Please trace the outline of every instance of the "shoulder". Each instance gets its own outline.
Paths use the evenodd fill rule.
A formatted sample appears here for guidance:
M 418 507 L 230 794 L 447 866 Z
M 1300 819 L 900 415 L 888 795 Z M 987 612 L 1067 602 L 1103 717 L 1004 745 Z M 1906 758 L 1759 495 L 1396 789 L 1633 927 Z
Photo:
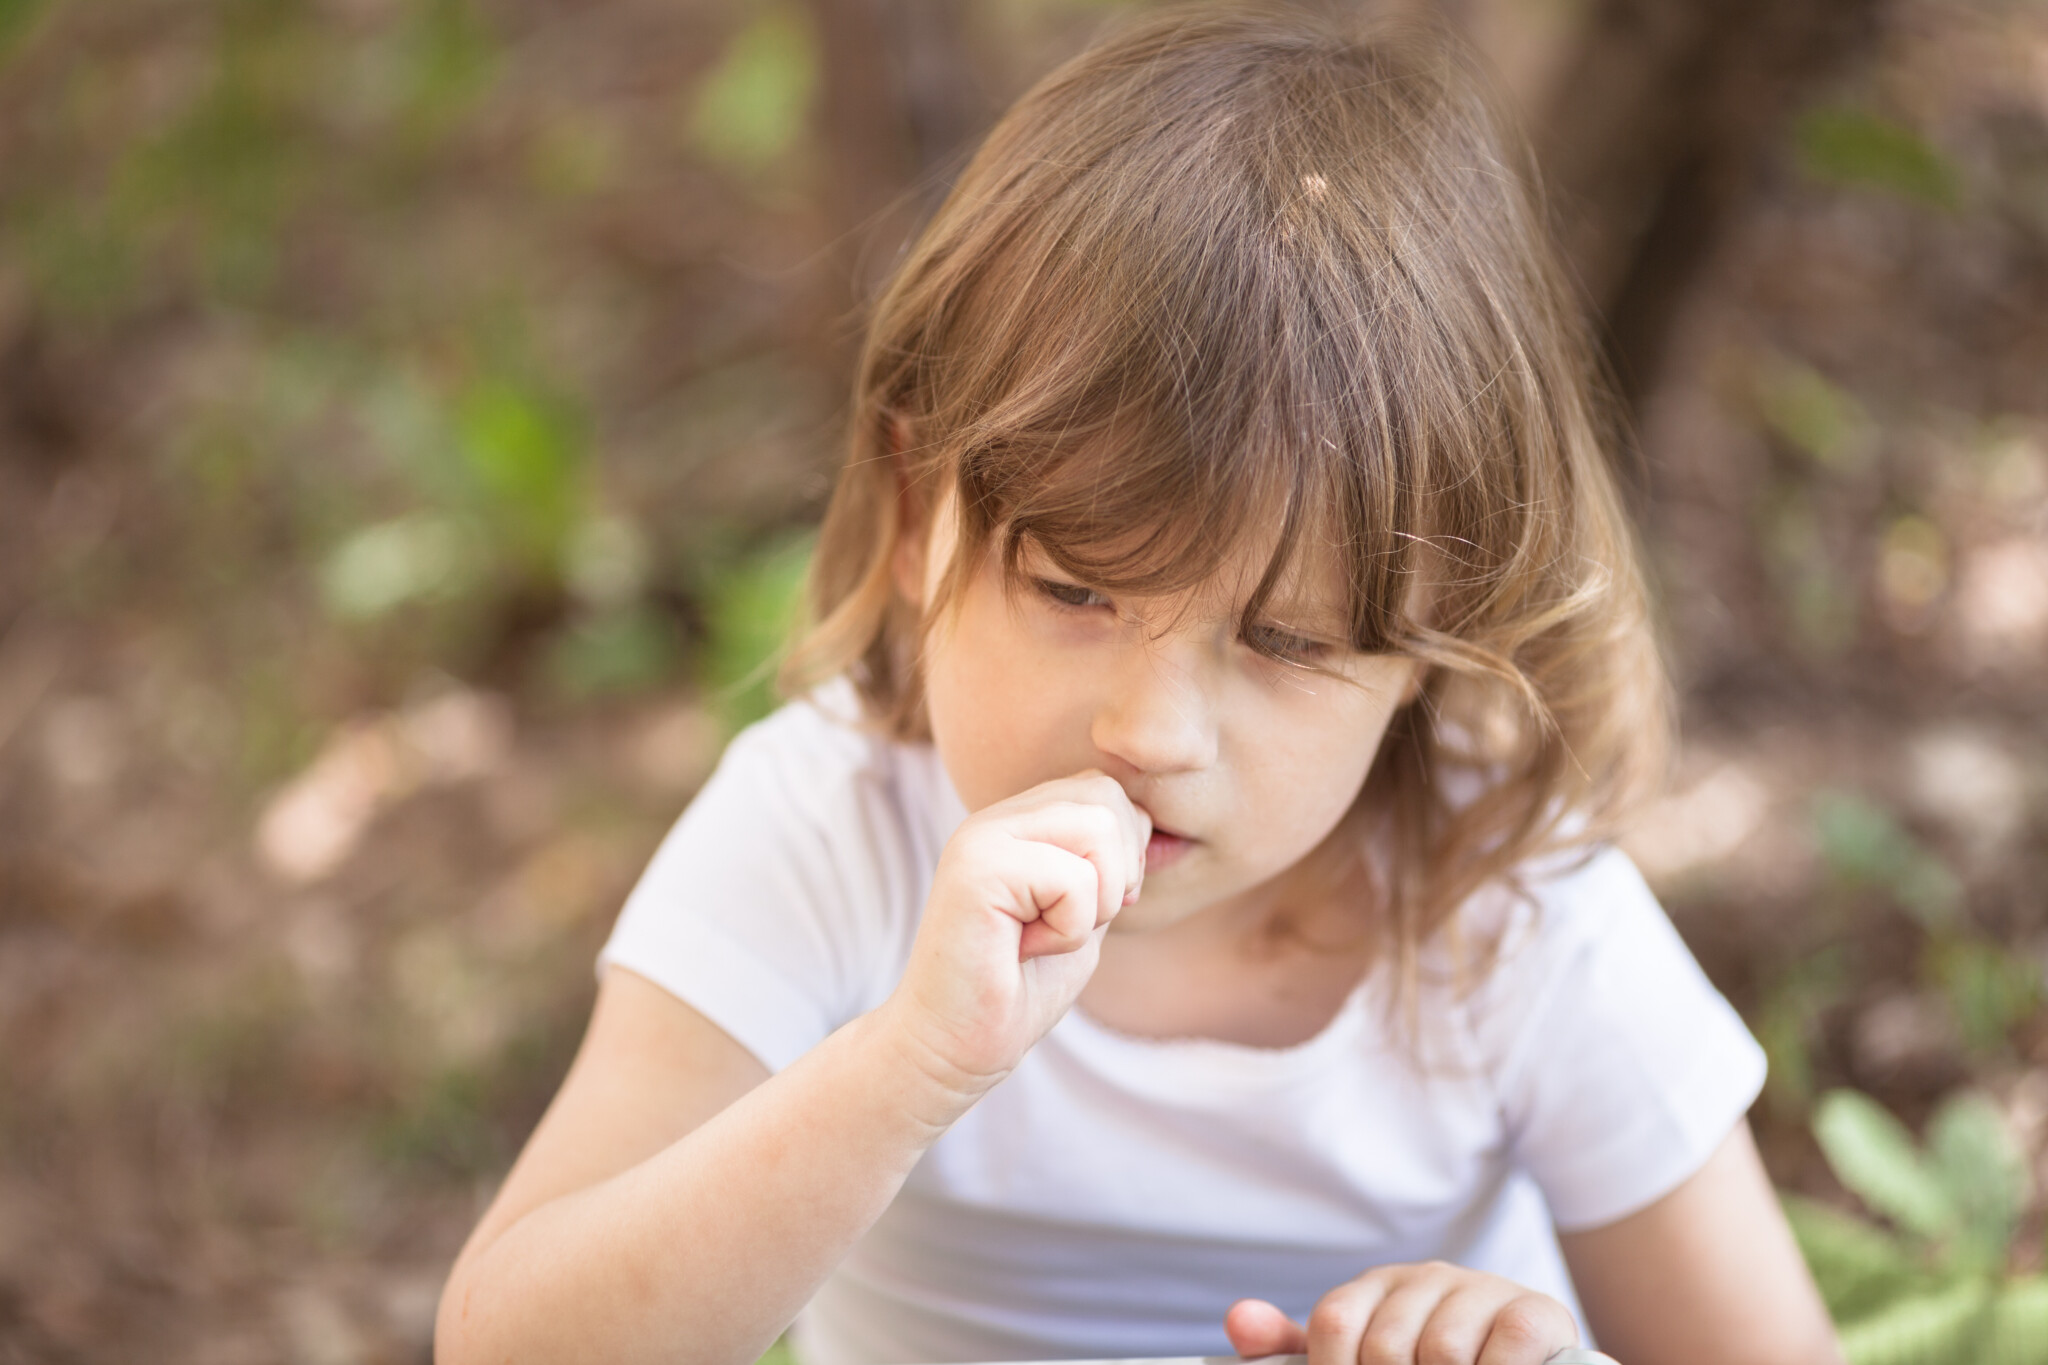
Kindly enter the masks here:
M 951 788 L 928 745 L 903 744 L 860 727 L 849 687 L 828 686 L 749 727 L 733 740 L 712 776 L 664 840 L 622 909 L 600 961 L 627 966 L 698 1009 L 775 1070 L 841 1023 L 875 1003 L 900 969 L 950 817 Z
M 1631 983 L 1630 998 L 1642 988 L 1684 987 L 1688 997 L 1715 995 L 1657 898 L 1631 859 L 1618 848 L 1600 843 L 1549 855 L 1520 866 L 1512 876 L 1485 888 L 1460 908 L 1452 942 L 1465 959 L 1466 1013 L 1476 1027 L 1507 1026 L 1519 1035 L 1525 1022 L 1546 1012 L 1589 1008 L 1600 997 L 1589 993 L 1596 985 L 1610 996 L 1622 979 Z
M 779 817 L 850 835 L 878 835 L 943 822 L 951 792 L 931 746 L 897 741 L 867 726 L 851 684 L 840 678 L 788 703 L 737 734 L 694 806 L 738 799 L 766 803 Z
M 1462 1003 L 1462 1013 L 1519 1159 L 1535 1173 L 1562 1227 L 1597 1225 L 1648 1202 L 1698 1166 L 1741 1117 L 1762 1086 L 1764 1056 L 1733 1009 L 1706 977 L 1630 858 L 1613 847 L 1595 846 L 1527 865 L 1512 885 L 1492 889 L 1466 908 L 1473 939 L 1496 947 L 1490 969 Z

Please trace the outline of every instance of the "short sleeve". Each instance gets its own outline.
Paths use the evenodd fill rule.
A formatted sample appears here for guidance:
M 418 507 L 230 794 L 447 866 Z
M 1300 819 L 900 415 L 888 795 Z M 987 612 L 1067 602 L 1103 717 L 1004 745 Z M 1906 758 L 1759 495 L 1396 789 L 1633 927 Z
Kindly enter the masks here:
M 893 987 L 922 897 L 916 885 L 917 842 L 905 827 L 885 742 L 851 730 L 798 702 L 741 734 L 661 845 L 626 902 L 598 964 L 623 966 L 653 981 L 709 1018 L 773 1070 L 780 1070 Z
M 1729 1004 L 1708 981 L 1632 863 L 1618 850 L 1604 849 L 1562 872 L 1531 884 L 1534 914 L 1508 940 L 1492 981 L 1473 999 L 1471 1019 L 1492 1077 L 1515 1162 L 1531 1174 L 1546 1197 L 1554 1222 L 1564 1232 L 1601 1226 L 1633 1213 L 1669 1192 L 1702 1167 L 1753 1103 L 1764 1081 L 1765 1055 Z

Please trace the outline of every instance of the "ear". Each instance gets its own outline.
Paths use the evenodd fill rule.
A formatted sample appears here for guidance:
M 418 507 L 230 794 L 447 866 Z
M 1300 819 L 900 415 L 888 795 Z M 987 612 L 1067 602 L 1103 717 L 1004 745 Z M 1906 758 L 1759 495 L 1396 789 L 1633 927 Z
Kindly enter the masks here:
M 904 452 L 910 444 L 909 426 L 900 415 L 886 416 L 885 442 L 896 502 L 896 534 L 891 563 L 891 572 L 898 592 L 913 605 L 922 606 L 925 592 L 931 511 L 910 483 Z

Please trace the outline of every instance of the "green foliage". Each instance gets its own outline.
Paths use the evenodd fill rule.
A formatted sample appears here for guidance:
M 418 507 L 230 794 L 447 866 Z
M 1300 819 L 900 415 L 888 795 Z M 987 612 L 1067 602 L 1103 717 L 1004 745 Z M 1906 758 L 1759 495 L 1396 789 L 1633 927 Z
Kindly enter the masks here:
M 1928 935 L 1921 966 L 1923 979 L 1941 991 L 1967 1048 L 1980 1055 L 1996 1053 L 2006 1046 L 2010 1032 L 2045 1003 L 2039 969 L 1971 927 L 1963 916 L 1963 886 L 1946 862 L 1908 833 L 1884 807 L 1856 793 L 1825 788 L 1814 798 L 1813 817 L 1816 840 L 1824 862 L 1838 886 L 1878 893 L 1907 913 Z
M 645 691 L 671 680 L 680 654 L 674 630 L 666 619 L 647 607 L 633 605 L 598 613 L 575 623 L 556 640 L 549 659 L 550 676 L 557 689 L 573 699 Z
M 1800 1196 L 1786 1196 L 1785 1209 L 1795 1235 L 1815 1273 L 1829 1312 L 1838 1323 L 1861 1319 L 1914 1292 L 1927 1278 L 1921 1261 L 1900 1240 L 1862 1218 Z
M 1893 1231 L 1797 1196 L 1786 1199 L 1787 1216 L 1835 1321 L 1850 1365 L 2038 1365 L 2048 1358 L 2048 1276 L 2006 1276 L 2008 1244 L 2026 1204 L 2028 1185 L 2025 1165 L 1989 1099 L 1966 1092 L 1946 1101 L 1931 1121 L 1924 1151 L 1899 1122 L 1866 1095 L 1837 1090 L 1822 1098 L 1814 1123 L 1815 1136 L 1838 1179 L 1897 1229 Z
M 1853 464 L 1872 423 L 1861 403 L 1812 367 L 1781 357 L 1761 363 L 1755 382 L 1755 398 L 1759 413 L 1769 429 L 1828 468 L 1841 470 Z
M 528 568 L 550 578 L 559 571 L 566 540 L 581 511 L 583 439 L 574 415 L 563 405 L 510 380 L 492 377 L 473 386 L 460 399 L 455 415 L 462 453 L 501 549 Z
M 1925 968 L 1952 1006 L 1965 1043 L 1978 1054 L 1995 1052 L 2004 1046 L 2012 1028 L 2029 1017 L 2044 1002 L 2040 969 L 1997 942 L 1973 935 L 1940 937 L 1930 944 Z
M 0 0 L 0 59 L 4 59 L 28 34 L 47 9 L 51 8 L 51 0 Z
M 718 570 L 710 589 L 708 607 L 708 635 L 700 679 L 716 699 L 720 715 L 728 730 L 735 730 L 766 714 L 774 705 L 773 676 L 783 648 L 797 622 L 813 544 L 812 533 L 806 532 L 777 541 Z
M 1794 137 L 1803 170 L 1821 183 L 1872 187 L 1939 208 L 1956 209 L 1961 203 L 1961 175 L 1951 163 L 1913 130 L 1865 110 L 1838 106 L 1811 110 L 1798 121 Z
M 486 554 L 475 528 L 460 518 L 417 511 L 367 526 L 350 535 L 329 555 L 321 571 L 322 594 L 331 612 L 342 619 L 371 620 L 414 601 L 457 595 L 476 579 Z
M 1755 1022 L 1755 1030 L 1768 1055 L 1767 1098 L 1780 1112 L 1802 1115 L 1814 1096 L 1811 1050 L 1823 1012 L 1842 998 L 1845 987 L 1844 965 L 1839 950 L 1825 949 L 1788 967 L 1765 989 Z
M 468 0 L 415 0 L 411 7 L 405 45 L 410 88 L 409 115 L 415 133 L 435 132 L 487 86 L 497 67 L 496 46 Z
M 1936 1239 L 1952 1235 L 1961 1217 L 1940 1170 L 1922 1160 L 1906 1127 L 1869 1097 L 1847 1091 L 1835 1091 L 1824 1098 L 1814 1119 L 1814 1132 L 1839 1180 L 1872 1208 L 1921 1238 Z
M 1815 794 L 1812 807 L 1813 825 L 1821 856 L 1832 876 L 1842 885 L 1880 891 L 1932 932 L 1954 924 L 1962 901 L 1961 885 L 1946 863 L 1911 836 L 1885 808 L 1857 793 L 1828 787 Z
M 746 170 L 758 170 L 784 157 L 801 138 L 817 81 L 819 60 L 815 38 L 799 10 L 781 6 L 768 9 L 732 38 L 720 60 L 699 86 L 689 124 L 691 138 L 700 151 L 713 159 Z
M 392 1165 L 433 1168 L 466 1175 L 478 1175 L 495 1169 L 502 1161 L 505 1142 L 492 1121 L 494 1091 L 487 1077 L 472 1068 L 448 1068 L 435 1076 L 402 1107 L 372 1129 L 371 1146 L 381 1160 Z

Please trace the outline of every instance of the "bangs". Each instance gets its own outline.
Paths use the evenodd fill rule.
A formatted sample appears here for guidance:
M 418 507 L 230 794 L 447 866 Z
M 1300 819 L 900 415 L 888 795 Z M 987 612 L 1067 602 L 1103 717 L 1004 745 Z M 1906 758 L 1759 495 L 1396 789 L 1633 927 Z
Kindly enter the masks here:
M 1501 376 L 1514 362 L 1487 315 L 1489 291 L 1460 266 L 1468 246 L 1454 230 L 1420 238 L 1414 223 L 1487 217 L 1480 207 L 1418 203 L 1444 175 L 1404 174 L 1404 163 L 1444 154 L 1411 137 L 1427 120 L 1318 118 L 1330 100 L 1418 102 L 1416 72 L 1394 71 L 1395 92 L 1345 84 L 1295 63 L 1271 62 L 1215 73 L 1214 89 L 1182 93 L 1173 115 L 1055 164 L 1031 158 L 957 206 L 963 230 L 946 297 L 901 361 L 905 416 L 934 443 L 960 494 L 962 548 L 971 560 L 993 546 L 1012 575 L 1027 542 L 1067 572 L 1107 591 L 1165 595 L 1192 589 L 1253 546 L 1272 546 L 1242 610 L 1256 616 L 1303 554 L 1330 554 L 1338 565 L 1350 645 L 1372 654 L 1399 650 L 1413 628 L 1405 614 L 1424 540 L 1458 547 L 1441 561 L 1486 576 L 1498 568 L 1517 532 L 1492 484 L 1517 464 Z M 1381 129 L 1372 153 L 1329 145 L 1332 125 Z
M 1014 584 L 1044 564 L 1111 596 L 1180 597 L 1216 581 L 1254 649 L 1306 608 L 1321 640 L 1343 633 L 1356 651 L 1415 659 L 1418 695 L 1395 714 L 1356 803 L 1373 822 L 1374 917 L 1411 985 L 1420 947 L 1475 892 L 1538 854 L 1608 836 L 1660 776 L 1670 709 L 1632 538 L 1606 461 L 1611 429 L 1583 316 L 1552 255 L 1530 155 L 1467 52 L 1446 34 L 1274 4 L 1153 11 L 1043 80 L 994 129 L 878 301 L 861 357 L 846 461 L 812 560 L 812 625 L 782 670 L 790 693 L 850 676 L 871 722 L 903 741 L 931 739 L 921 666 L 933 622 L 970 572 L 998 564 Z M 956 552 L 934 594 L 900 587 L 942 494 L 958 509 Z

